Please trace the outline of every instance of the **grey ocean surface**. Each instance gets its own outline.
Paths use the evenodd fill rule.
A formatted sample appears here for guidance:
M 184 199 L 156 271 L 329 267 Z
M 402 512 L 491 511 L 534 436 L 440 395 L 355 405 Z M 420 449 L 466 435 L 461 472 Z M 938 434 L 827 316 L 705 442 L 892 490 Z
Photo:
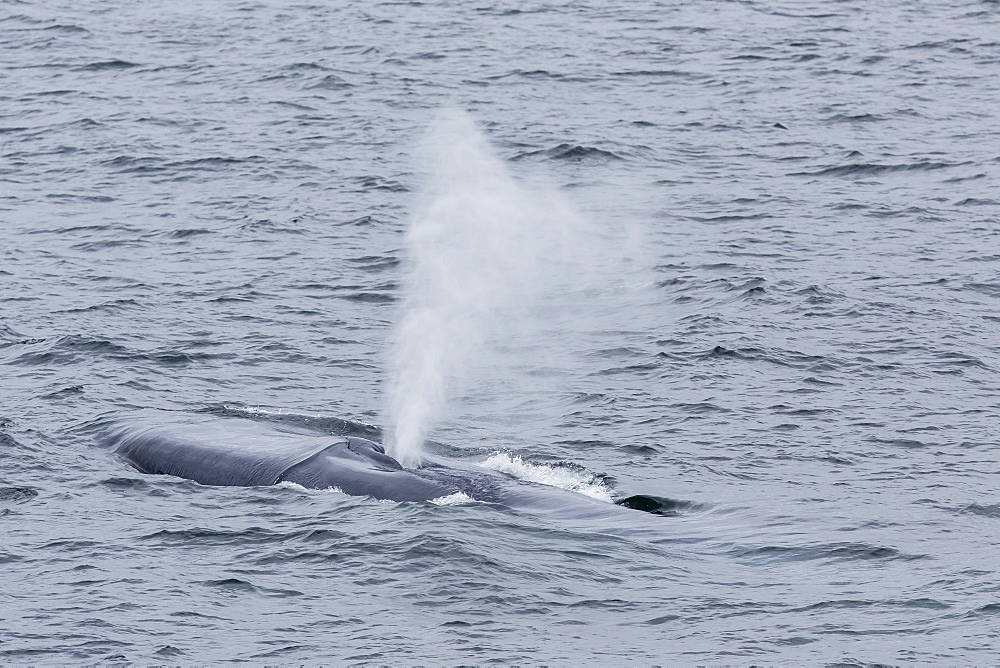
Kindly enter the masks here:
M 976 0 L 844 2 L 338 2 L 87 2 L 0 2 L 0 662 L 638 663 L 964 663 L 996 661 L 1000 640 L 1000 3 Z M 432 433 L 435 451 L 478 462 L 499 451 L 604 483 L 618 496 L 643 492 L 678 500 L 676 516 L 659 518 L 623 510 L 621 527 L 467 505 L 401 504 L 287 488 L 220 488 L 134 472 L 95 441 L 92 426 L 103 417 L 145 407 L 299 423 L 331 432 L 372 436 L 383 418 L 386 347 L 401 299 L 405 231 L 422 183 L 413 147 L 444 102 L 472 113 L 518 179 L 551 181 L 586 219 L 607 229 L 635 227 L 648 280 L 564 341 L 567 364 L 558 376 L 509 375 L 509 392 L 474 387 Z

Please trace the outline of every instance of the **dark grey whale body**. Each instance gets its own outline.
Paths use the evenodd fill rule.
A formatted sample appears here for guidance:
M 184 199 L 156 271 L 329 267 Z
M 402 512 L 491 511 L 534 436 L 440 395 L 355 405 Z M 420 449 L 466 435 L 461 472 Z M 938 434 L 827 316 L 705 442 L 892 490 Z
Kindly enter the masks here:
M 428 500 L 453 493 L 442 486 L 403 470 L 398 462 L 384 453 L 382 446 L 362 438 L 323 436 L 305 430 L 268 425 L 249 420 L 198 415 L 170 415 L 166 416 L 148 415 L 119 422 L 110 432 L 109 440 L 119 455 L 142 473 L 174 475 L 208 485 L 231 486 L 263 486 L 289 482 L 315 489 L 337 488 L 348 494 L 403 501 Z
M 566 490 L 525 482 L 471 464 L 429 457 L 421 467 L 406 470 L 378 444 L 364 438 L 332 436 L 301 428 L 232 417 L 165 412 L 147 412 L 117 421 L 104 431 L 104 441 L 113 447 L 116 453 L 141 473 L 174 475 L 207 485 L 230 486 L 263 486 L 289 482 L 313 489 L 335 488 L 347 494 L 401 502 L 428 501 L 462 493 L 471 500 L 513 508 L 541 511 L 567 511 L 578 517 L 603 514 L 616 506 Z M 627 499 L 619 504 L 636 508 Z

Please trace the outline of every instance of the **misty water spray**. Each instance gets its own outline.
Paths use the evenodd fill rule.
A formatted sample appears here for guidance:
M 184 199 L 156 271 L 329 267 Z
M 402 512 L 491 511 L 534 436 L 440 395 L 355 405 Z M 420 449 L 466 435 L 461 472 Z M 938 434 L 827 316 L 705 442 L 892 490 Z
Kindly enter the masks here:
M 552 189 L 522 187 L 513 177 L 469 116 L 461 111 L 449 110 L 441 112 L 433 123 L 424 147 L 427 182 L 407 233 L 403 300 L 391 341 L 387 395 L 387 441 L 393 454 L 407 467 L 419 463 L 423 442 L 455 396 L 481 377 L 489 359 L 494 373 L 511 351 L 521 345 L 522 352 L 537 342 L 543 329 L 559 319 L 560 297 L 584 286 L 595 246 L 583 223 Z M 534 346 L 534 363 L 544 364 L 552 348 Z

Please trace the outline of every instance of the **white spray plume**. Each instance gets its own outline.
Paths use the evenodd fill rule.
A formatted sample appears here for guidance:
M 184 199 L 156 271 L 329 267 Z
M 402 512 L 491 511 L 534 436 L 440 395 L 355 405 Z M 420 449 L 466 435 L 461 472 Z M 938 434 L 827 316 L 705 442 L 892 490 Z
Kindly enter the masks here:
M 587 254 L 596 244 L 578 242 L 585 234 L 582 222 L 553 190 L 520 187 L 467 113 L 447 109 L 434 120 L 425 147 L 429 180 L 406 237 L 407 263 L 400 315 L 391 342 L 387 399 L 387 443 L 404 467 L 419 464 L 423 443 L 452 400 L 478 372 L 481 380 L 485 359 L 503 365 L 501 350 L 515 345 L 530 346 L 544 328 L 559 318 L 558 307 L 566 290 L 577 291 L 587 284 L 585 276 L 597 260 Z

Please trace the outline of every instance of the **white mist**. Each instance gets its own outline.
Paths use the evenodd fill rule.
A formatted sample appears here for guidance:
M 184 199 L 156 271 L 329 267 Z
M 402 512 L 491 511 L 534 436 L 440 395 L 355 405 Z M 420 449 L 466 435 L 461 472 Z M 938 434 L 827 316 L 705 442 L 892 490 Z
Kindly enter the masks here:
M 566 347 L 536 344 L 557 335 L 578 315 L 564 306 L 581 303 L 580 294 L 594 287 L 594 266 L 599 266 L 604 244 L 552 189 L 524 187 L 517 183 L 468 114 L 452 109 L 441 113 L 432 124 L 424 150 L 428 179 L 404 242 L 407 250 L 403 300 L 390 347 L 386 440 L 391 452 L 405 467 L 419 464 L 423 443 L 455 397 L 485 377 L 502 386 L 505 358 L 517 350 L 517 359 L 510 358 L 506 373 L 524 373 L 525 366 L 546 365 L 555 351 Z

